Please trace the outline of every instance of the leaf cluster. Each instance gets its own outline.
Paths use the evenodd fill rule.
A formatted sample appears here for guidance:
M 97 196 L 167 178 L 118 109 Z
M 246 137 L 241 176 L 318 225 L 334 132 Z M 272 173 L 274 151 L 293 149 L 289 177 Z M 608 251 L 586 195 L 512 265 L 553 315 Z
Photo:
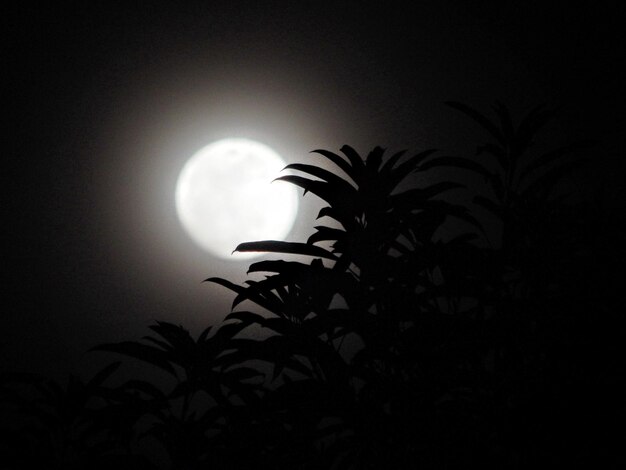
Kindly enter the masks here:
M 103 385 L 121 364 L 113 363 L 85 384 L 72 378 L 65 389 L 47 382 L 34 381 L 38 398 L 20 404 L 37 423 L 28 429 L 61 436 L 61 448 L 70 449 L 82 465 L 95 459 L 131 457 L 139 468 L 154 468 L 155 463 L 137 453 L 138 442 L 151 441 L 166 453 L 169 468 L 284 469 L 454 468 L 471 464 L 491 468 L 525 468 L 547 462 L 561 466 L 567 463 L 597 463 L 615 444 L 602 433 L 592 436 L 580 423 L 590 416 L 580 401 L 599 398 L 593 386 L 624 390 L 614 377 L 625 371 L 623 361 L 605 359 L 619 356 L 618 338 L 626 337 L 607 308 L 588 295 L 590 268 L 595 261 L 589 249 L 589 226 L 580 209 L 568 203 L 558 185 L 586 162 L 590 142 L 583 141 L 546 152 L 535 152 L 536 135 L 554 118 L 556 111 L 540 105 L 515 124 L 507 108 L 496 102 L 493 120 L 461 102 L 447 103 L 479 125 L 490 137 L 470 156 L 439 155 L 433 148 L 410 156 L 400 151 L 389 156 L 378 146 L 363 157 L 347 144 L 338 153 L 317 149 L 325 164 L 297 163 L 285 167 L 295 173 L 279 177 L 324 201 L 314 233 L 304 242 L 265 240 L 241 243 L 235 251 L 266 253 L 266 259 L 251 264 L 247 273 L 256 276 L 240 285 L 219 277 L 205 279 L 234 293 L 232 309 L 219 326 L 206 328 L 195 340 L 184 327 L 159 321 L 142 340 L 99 345 L 93 350 L 130 357 L 162 375 L 160 381 L 134 378 L 115 385 Z M 612 327 L 613 340 L 599 347 L 588 320 L 590 310 Z M 461 181 L 440 177 L 447 170 L 468 172 L 486 183 L 480 193 Z M 60 468 L 72 468 L 67 456 L 56 457 Z M 611 372 L 596 373 L 597 363 L 604 360 Z M 465 203 L 453 203 L 450 192 L 463 195 Z M 4 389 L 6 397 L 18 397 L 9 384 Z M 594 421 L 598 426 L 608 408 L 604 407 Z

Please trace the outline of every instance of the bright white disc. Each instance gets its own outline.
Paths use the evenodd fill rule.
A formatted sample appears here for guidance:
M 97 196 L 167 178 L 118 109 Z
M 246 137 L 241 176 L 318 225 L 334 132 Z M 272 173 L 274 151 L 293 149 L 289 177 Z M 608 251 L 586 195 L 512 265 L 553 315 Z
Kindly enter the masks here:
M 193 155 L 184 166 L 178 178 L 175 197 L 177 213 L 184 229 L 199 246 L 216 256 L 229 259 L 240 259 L 256 257 L 262 253 L 231 253 L 240 242 L 284 239 L 291 229 L 297 215 L 298 199 L 296 188 L 291 184 L 279 181 L 272 183 L 286 164 L 280 156 L 266 145 L 247 139 L 224 139 L 206 146 Z

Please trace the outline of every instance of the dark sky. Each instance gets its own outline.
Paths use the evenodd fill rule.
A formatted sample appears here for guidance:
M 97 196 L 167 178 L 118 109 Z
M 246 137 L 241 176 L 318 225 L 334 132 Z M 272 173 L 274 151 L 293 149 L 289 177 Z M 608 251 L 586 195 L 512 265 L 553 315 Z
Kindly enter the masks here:
M 91 358 L 83 352 L 96 343 L 140 338 L 155 319 L 181 323 L 195 332 L 227 314 L 230 299 L 220 287 L 199 282 L 213 275 L 243 281 L 247 263 L 222 262 L 197 249 L 183 232 L 175 216 L 173 193 L 176 177 L 186 159 L 199 148 L 223 136 L 251 137 L 272 146 L 290 162 L 310 160 L 309 151 L 319 147 L 337 151 L 344 142 L 363 152 L 378 144 L 391 150 L 438 148 L 448 151 L 470 150 L 480 136 L 469 122 L 442 104 L 447 100 L 459 100 L 485 110 L 497 99 L 507 103 L 518 115 L 541 101 L 565 107 L 554 134 L 567 138 L 585 135 L 602 137 L 603 152 L 614 157 L 615 166 L 605 174 L 616 175 L 617 156 L 624 154 L 624 72 L 618 69 L 624 57 L 624 11 L 619 2 L 590 1 L 585 8 L 559 2 L 467 1 L 437 0 L 398 6 L 392 2 L 226 2 L 196 1 L 70 2 L 42 7 L 33 2 L 16 7 L 2 7 L 4 110 L 2 185 L 2 323 L 0 341 L 0 369 L 24 369 L 58 375 L 89 366 Z M 311 231 L 314 202 L 309 195 L 290 239 L 301 240 Z

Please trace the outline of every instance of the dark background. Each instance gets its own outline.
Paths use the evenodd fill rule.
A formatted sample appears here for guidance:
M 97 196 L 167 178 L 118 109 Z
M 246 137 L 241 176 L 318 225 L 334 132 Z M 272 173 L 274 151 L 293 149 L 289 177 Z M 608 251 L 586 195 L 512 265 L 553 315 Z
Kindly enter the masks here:
M 497 99 L 509 105 L 517 117 L 540 102 L 563 107 L 558 121 L 548 131 L 548 144 L 583 137 L 600 137 L 595 168 L 584 177 L 604 183 L 614 203 L 622 196 L 624 141 L 624 8 L 620 2 L 591 1 L 584 7 L 540 1 L 416 1 L 411 8 L 390 2 L 66 2 L 42 7 L 34 3 L 2 8 L 4 116 L 1 177 L 2 206 L 2 317 L 0 343 L 0 370 L 28 370 L 56 376 L 91 368 L 93 356 L 84 352 L 97 343 L 140 338 L 155 319 L 181 323 L 194 332 L 224 317 L 232 298 L 219 287 L 199 282 L 209 276 L 221 276 L 237 281 L 244 280 L 246 263 L 217 260 L 197 249 L 180 228 L 174 210 L 174 185 L 179 171 L 190 154 L 218 137 L 237 136 L 253 138 L 272 146 L 290 162 L 310 160 L 309 151 L 319 147 L 334 150 L 347 143 L 364 153 L 376 144 L 394 150 L 420 151 L 432 147 L 455 153 L 470 152 L 483 136 L 468 120 L 442 104 L 447 100 L 460 100 L 485 111 Z M 290 240 L 302 240 L 312 228 L 313 198 L 308 195 Z

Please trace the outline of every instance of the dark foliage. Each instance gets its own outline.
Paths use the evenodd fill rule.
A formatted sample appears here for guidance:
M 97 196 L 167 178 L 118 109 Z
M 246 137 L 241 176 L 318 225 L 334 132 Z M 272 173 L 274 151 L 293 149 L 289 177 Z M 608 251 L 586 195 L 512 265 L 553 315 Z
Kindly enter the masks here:
M 407 157 L 402 151 L 388 157 L 380 146 L 363 158 L 347 145 L 338 154 L 325 150 L 315 151 L 344 174 L 309 164 L 292 164 L 286 168 L 299 174 L 279 177 L 324 200 L 319 226 L 306 242 L 255 241 L 238 245 L 237 251 L 262 251 L 272 256 L 249 267 L 249 272 L 265 275 L 240 286 L 221 278 L 206 279 L 234 292 L 233 310 L 219 327 L 206 329 L 195 341 L 184 328 L 162 321 L 150 327 L 156 336 L 93 348 L 140 360 L 168 379 L 158 383 L 138 379 L 104 386 L 121 363 L 113 363 L 85 384 L 72 377 L 65 388 L 39 378 L 7 377 L 2 390 L 7 400 L 29 415 L 21 432 L 10 434 L 13 468 L 26 468 L 24 454 L 44 468 L 146 468 L 301 469 L 458 468 L 476 465 L 488 468 L 529 468 L 541 465 L 614 468 L 623 465 L 623 435 L 610 429 L 624 420 L 624 323 L 613 292 L 606 287 L 607 240 L 617 249 L 620 238 L 598 207 L 570 202 L 567 175 L 588 163 L 591 143 L 586 141 L 537 154 L 532 150 L 537 134 L 554 116 L 554 111 L 540 105 L 515 124 L 506 107 L 496 103 L 494 120 L 459 102 L 447 104 L 468 116 L 490 136 L 471 157 L 440 156 L 432 149 Z M 433 177 L 435 167 L 440 175 L 450 168 L 478 176 L 481 187 Z M 166 462 L 154 462 L 137 451 L 137 442 L 148 439 L 167 455 Z M 417 174 L 430 183 L 401 191 L 403 181 Z M 450 191 L 462 191 L 467 204 L 450 203 Z M 27 384 L 36 391 L 29 395 L 18 391 Z M 257 306 L 250 311 L 238 309 L 243 302 Z

